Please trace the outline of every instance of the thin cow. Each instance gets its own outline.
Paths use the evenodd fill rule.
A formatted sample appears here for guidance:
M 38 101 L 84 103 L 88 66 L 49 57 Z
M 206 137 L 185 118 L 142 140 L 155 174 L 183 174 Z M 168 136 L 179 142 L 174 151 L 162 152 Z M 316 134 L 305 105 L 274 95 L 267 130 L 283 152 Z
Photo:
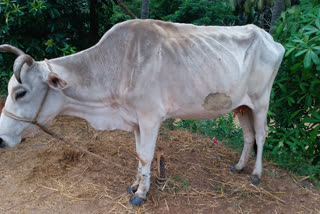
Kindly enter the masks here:
M 239 172 L 246 166 L 254 141 L 257 145 L 257 157 L 253 173 L 253 184 L 259 183 L 262 172 L 262 155 L 267 129 L 266 119 L 272 85 L 279 68 L 285 50 L 280 44 L 276 43 L 270 35 L 263 30 L 253 25 L 229 27 L 201 26 L 165 22 L 153 20 L 131 20 L 116 25 L 104 35 L 96 45 L 88 49 L 72 55 L 43 61 L 34 61 L 32 57 L 11 45 L 1 45 L 0 50 L 17 54 L 13 69 L 14 73 L 8 84 L 8 95 L 0 122 L 0 147 L 13 147 L 20 143 L 22 138 L 31 134 L 37 129 L 36 124 L 47 125 L 58 115 L 71 115 L 86 119 L 95 129 L 102 130 L 120 129 L 134 132 L 136 140 L 136 150 L 139 161 L 136 179 L 129 189 L 134 194 L 130 200 L 132 205 L 139 205 L 145 201 L 150 187 L 150 167 L 154 154 L 159 127 L 166 118 L 180 118 L 198 120 L 214 119 L 231 111 L 237 112 L 244 136 L 244 147 L 239 162 L 232 168 L 232 172 Z

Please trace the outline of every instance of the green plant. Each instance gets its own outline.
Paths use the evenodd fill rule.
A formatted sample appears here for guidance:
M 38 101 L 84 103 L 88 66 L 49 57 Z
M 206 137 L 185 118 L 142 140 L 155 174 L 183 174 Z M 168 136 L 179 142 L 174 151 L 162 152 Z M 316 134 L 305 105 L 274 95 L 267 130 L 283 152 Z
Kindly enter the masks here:
M 184 1 L 185 0 L 150 0 L 150 18 L 157 19 L 163 19 L 163 17 L 165 17 L 176 12 Z
M 231 4 L 225 1 L 221 0 L 184 0 L 177 10 L 174 14 L 172 14 L 162 18 L 165 20 L 175 22 L 188 23 L 192 23 L 198 25 L 230 25 L 235 22 L 235 17 L 232 13 L 232 8 Z
M 309 175 L 312 180 L 320 179 L 320 139 L 319 135 L 320 123 L 320 61 L 319 57 L 320 51 L 320 6 L 319 1 L 301 0 L 299 5 L 293 7 L 282 13 L 275 32 L 274 37 L 277 41 L 282 43 L 286 49 L 286 53 L 282 65 L 275 82 L 271 95 L 271 100 L 269 114 L 270 132 L 266 143 L 267 157 L 277 162 L 282 166 L 286 167 L 305 175 Z
M 268 24 L 271 20 L 271 14 L 272 16 L 271 8 L 273 4 L 274 0 L 230 0 L 232 4 L 233 10 L 234 8 L 234 13 L 237 17 L 236 24 L 238 25 L 242 25 L 246 24 L 253 23 L 265 29 L 269 28 Z M 285 1 L 289 1 L 291 0 L 287 0 Z
M 173 179 L 180 188 L 184 189 L 188 188 L 191 184 L 191 182 L 189 182 L 185 181 L 182 177 L 178 175 L 179 176 L 174 176 Z
M 226 145 L 230 146 L 238 151 L 241 151 L 243 144 L 243 139 L 242 130 L 240 126 L 235 124 L 233 115 L 234 114 L 230 113 L 226 115 L 219 118 L 215 120 L 186 120 L 184 119 L 174 120 L 173 124 L 175 129 L 182 128 L 192 131 L 193 133 L 197 133 L 209 136 L 211 138 L 215 137 L 219 140 L 229 143 Z M 165 124 L 168 125 L 166 120 Z
M 11 44 L 21 49 L 31 56 L 36 60 L 42 60 L 45 58 L 51 58 L 74 53 L 76 49 L 81 50 L 90 46 L 94 42 L 98 40 L 91 41 L 89 35 L 91 30 L 90 23 L 90 10 L 89 3 L 92 1 L 82 0 L 59 0 L 55 1 L 43 0 L 2 0 L 0 3 L 0 18 L 0 44 Z M 97 18 L 104 20 L 99 22 L 99 32 L 100 36 L 111 27 L 110 18 L 114 12 L 110 1 L 97 0 L 96 10 Z M 7 83 L 12 74 L 12 65 L 16 57 L 11 54 L 0 54 L 0 94 L 6 94 Z

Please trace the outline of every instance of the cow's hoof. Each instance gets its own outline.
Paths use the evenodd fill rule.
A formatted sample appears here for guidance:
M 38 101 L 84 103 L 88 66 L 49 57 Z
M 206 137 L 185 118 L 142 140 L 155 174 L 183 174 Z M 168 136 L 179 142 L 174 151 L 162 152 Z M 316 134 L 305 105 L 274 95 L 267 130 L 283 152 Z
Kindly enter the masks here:
M 260 179 L 257 175 L 254 175 L 250 176 L 250 182 L 251 180 L 253 185 L 258 185 L 260 183 Z
M 128 186 L 127 191 L 129 194 L 133 194 L 138 190 L 135 190 L 130 187 L 129 188 Z
M 237 169 L 234 167 L 233 167 L 229 170 L 234 173 L 239 173 L 239 174 L 244 170 L 240 169 L 242 170 Z
M 140 206 L 142 204 L 147 200 L 142 198 L 141 198 L 135 195 L 131 197 L 129 201 L 132 205 L 136 206 Z

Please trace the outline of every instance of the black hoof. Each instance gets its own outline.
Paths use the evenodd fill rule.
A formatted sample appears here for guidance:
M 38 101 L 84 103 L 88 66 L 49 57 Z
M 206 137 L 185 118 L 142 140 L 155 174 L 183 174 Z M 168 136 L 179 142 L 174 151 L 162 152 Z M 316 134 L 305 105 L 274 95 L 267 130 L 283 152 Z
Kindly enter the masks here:
M 132 205 L 136 206 L 140 206 L 142 204 L 147 200 L 142 198 L 141 198 L 135 195 L 131 197 L 129 201 Z
M 135 190 L 130 187 L 129 188 L 128 186 L 127 191 L 129 194 L 133 194 L 138 190 Z
M 239 170 L 234 167 L 233 167 L 229 170 L 234 173 L 239 173 L 239 174 L 244 170 L 241 170 L 243 169 Z
M 257 175 L 254 175 L 250 176 L 250 182 L 251 180 L 253 185 L 258 185 L 260 183 L 260 179 Z

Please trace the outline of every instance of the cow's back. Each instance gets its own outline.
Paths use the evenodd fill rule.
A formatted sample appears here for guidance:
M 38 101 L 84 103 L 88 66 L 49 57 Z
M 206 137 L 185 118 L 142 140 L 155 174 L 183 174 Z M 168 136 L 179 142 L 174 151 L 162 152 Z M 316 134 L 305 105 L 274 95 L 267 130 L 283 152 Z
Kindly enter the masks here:
M 230 27 L 208 26 L 197 26 L 190 24 L 171 23 L 153 20 L 132 20 L 117 25 L 102 39 L 101 43 L 108 42 L 109 38 L 117 38 L 123 45 L 123 53 L 119 55 L 119 50 L 115 49 L 116 55 L 122 56 L 121 63 L 121 78 L 122 84 L 120 84 L 121 90 L 133 99 L 140 98 L 140 103 L 148 102 L 151 109 L 163 105 L 166 112 L 178 112 L 180 114 L 172 113 L 171 116 L 185 117 L 190 111 L 194 115 L 198 115 L 194 119 L 201 118 L 207 111 L 203 106 L 206 99 L 210 94 L 216 94 L 220 97 L 229 96 L 232 104 L 225 109 L 214 110 L 214 115 L 224 114 L 240 105 L 247 105 L 253 108 L 249 96 L 258 96 L 263 90 L 270 89 L 277 70 L 276 65 L 280 63 L 283 53 L 283 47 L 273 41 L 272 37 L 261 29 L 253 25 Z

